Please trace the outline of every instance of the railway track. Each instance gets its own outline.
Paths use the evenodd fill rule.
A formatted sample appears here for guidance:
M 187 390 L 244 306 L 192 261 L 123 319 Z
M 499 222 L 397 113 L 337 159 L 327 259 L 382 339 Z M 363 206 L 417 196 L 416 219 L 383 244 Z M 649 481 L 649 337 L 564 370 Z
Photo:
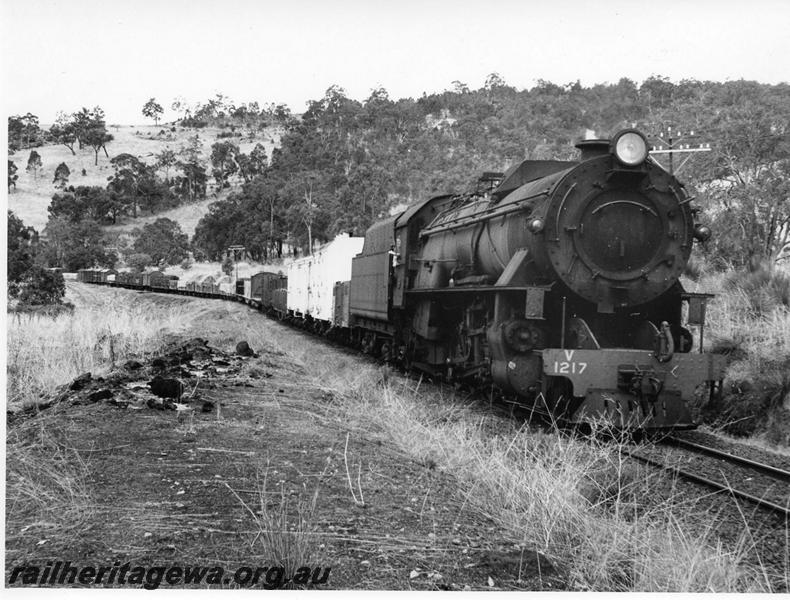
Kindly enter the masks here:
M 659 442 L 660 446 L 668 447 L 672 450 L 664 453 L 656 447 L 656 451 L 645 455 L 644 451 L 636 450 L 628 452 L 630 457 L 636 460 L 671 473 L 677 477 L 706 487 L 717 492 L 728 494 L 734 498 L 746 501 L 786 519 L 790 519 L 790 471 L 771 465 L 733 454 L 723 450 L 689 441 L 675 436 L 668 436 Z M 679 454 L 673 450 L 681 450 L 683 454 Z
M 790 520 L 790 471 L 748 459 L 711 447 L 698 444 L 673 436 L 669 436 L 659 441 L 660 445 L 678 448 L 720 463 L 725 463 L 729 466 L 726 471 L 721 468 L 722 464 L 710 463 L 700 471 L 695 472 L 677 464 L 671 464 L 666 460 L 644 455 L 635 450 L 627 453 L 631 458 L 672 473 L 678 477 L 749 502 Z M 260 311 L 260 302 L 233 295 L 222 295 L 223 299 L 243 302 Z M 763 479 L 762 483 L 756 482 L 753 476 L 755 472 Z M 532 418 L 535 411 L 529 411 Z M 321 339 L 331 343 L 326 337 Z M 188 295 L 206 295 L 193 293 Z M 519 403 L 507 403 L 515 406 Z M 312 332 L 300 329 L 306 333 Z

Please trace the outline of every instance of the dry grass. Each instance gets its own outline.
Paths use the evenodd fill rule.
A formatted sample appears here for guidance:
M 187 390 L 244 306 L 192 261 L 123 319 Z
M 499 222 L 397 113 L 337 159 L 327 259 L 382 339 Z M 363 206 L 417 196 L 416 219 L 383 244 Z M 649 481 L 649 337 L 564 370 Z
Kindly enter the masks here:
M 31 533 L 45 537 L 50 533 L 61 539 L 79 535 L 80 528 L 90 520 L 93 513 L 93 504 L 87 481 L 87 467 L 78 451 L 63 442 L 65 438 L 54 419 L 40 417 L 9 429 L 6 447 L 6 536 L 7 542 Z
M 787 426 L 790 421 L 790 293 L 790 274 L 777 269 L 773 274 L 761 271 L 754 273 L 715 273 L 702 277 L 697 284 L 686 285 L 688 290 L 710 292 L 718 294 L 709 305 L 706 328 L 706 349 L 727 354 L 730 362 L 726 373 L 725 393 L 737 389 L 738 393 L 725 397 L 724 407 L 724 422 L 718 424 L 739 435 L 755 435 L 758 443 L 772 449 L 786 447 L 790 442 Z
M 736 547 L 726 547 L 708 531 L 694 534 L 706 517 L 702 509 L 682 505 L 674 492 L 661 501 L 657 491 L 668 487 L 663 475 L 634 467 L 625 457 L 622 447 L 610 442 L 600 444 L 532 431 L 495 415 L 486 408 L 451 397 L 373 366 L 360 368 L 359 363 L 340 357 L 325 357 L 318 366 L 305 342 L 283 342 L 293 360 L 309 366 L 317 384 L 332 398 L 335 418 L 363 435 L 386 438 L 419 463 L 445 471 L 457 479 L 466 504 L 511 533 L 509 541 L 542 554 L 564 573 L 572 589 L 601 591 L 720 592 L 771 591 L 765 575 L 745 558 L 753 548 L 746 531 Z
M 130 234 L 134 229 L 141 228 L 161 218 L 167 218 L 177 222 L 181 228 L 182 232 L 186 234 L 192 239 L 197 225 L 202 217 L 207 213 L 210 204 L 219 200 L 221 198 L 212 196 L 208 198 L 192 203 L 183 204 L 175 208 L 153 214 L 140 215 L 135 219 L 128 217 L 120 218 L 118 225 L 108 225 L 103 228 L 107 234 L 120 236 L 124 234 Z M 223 198 L 228 195 L 224 193 Z
M 746 365 L 734 364 L 735 374 L 744 369 L 759 373 L 761 365 L 767 362 L 780 362 L 790 357 L 790 311 L 782 299 L 788 294 L 782 283 L 788 276 L 781 271 L 776 278 L 759 281 L 749 276 L 739 277 L 729 273 L 715 273 L 704 277 L 695 283 L 684 282 L 688 291 L 713 293 L 717 296 L 708 304 L 706 332 L 706 350 L 726 342 L 746 353 Z
M 9 408 L 36 404 L 42 396 L 50 395 L 56 387 L 70 381 L 82 373 L 90 372 L 95 376 L 122 362 L 132 355 L 149 352 L 161 341 L 166 333 L 179 330 L 188 318 L 186 307 L 172 306 L 166 310 L 152 311 L 150 305 L 130 303 L 128 295 L 108 295 L 92 307 L 78 305 L 73 313 L 63 313 L 54 318 L 32 314 L 9 314 L 7 349 L 7 401 Z
M 318 530 L 314 517 L 320 492 L 318 487 L 311 493 L 305 488 L 295 502 L 286 491 L 282 482 L 277 482 L 271 487 L 268 475 L 270 469 L 267 464 L 258 483 L 258 507 L 251 507 L 229 486 L 227 486 L 253 518 L 257 531 L 250 548 L 261 555 L 266 557 L 271 566 L 282 569 L 284 578 L 291 582 L 300 568 L 314 563 L 316 557 Z

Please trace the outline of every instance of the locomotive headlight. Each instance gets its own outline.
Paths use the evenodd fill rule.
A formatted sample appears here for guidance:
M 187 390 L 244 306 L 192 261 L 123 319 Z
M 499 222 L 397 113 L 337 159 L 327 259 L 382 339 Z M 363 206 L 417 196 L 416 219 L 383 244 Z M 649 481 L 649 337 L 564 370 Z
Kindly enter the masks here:
M 644 136 L 640 133 L 633 130 L 626 130 L 616 135 L 613 141 L 614 151 L 615 155 L 620 162 L 628 166 L 635 166 L 641 164 L 647 157 L 648 153 L 647 142 Z
M 535 217 L 537 218 L 530 219 L 527 225 L 528 230 L 532 233 L 536 234 L 540 232 L 544 229 L 545 223 L 543 219 Z
M 710 228 L 704 225 L 700 224 L 696 224 L 694 228 L 694 232 L 693 234 L 694 238 L 701 242 L 704 242 L 711 238 L 712 232 Z

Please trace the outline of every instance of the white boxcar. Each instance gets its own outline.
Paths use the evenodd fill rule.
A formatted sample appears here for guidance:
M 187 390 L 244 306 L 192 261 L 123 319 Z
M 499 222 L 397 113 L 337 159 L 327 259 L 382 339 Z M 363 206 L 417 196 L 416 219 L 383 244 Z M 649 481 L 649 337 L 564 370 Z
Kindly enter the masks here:
M 349 281 L 351 277 L 351 259 L 361 252 L 364 241 L 364 237 L 351 237 L 346 234 L 341 234 L 328 244 L 317 250 L 313 254 L 294 261 L 288 268 L 288 287 L 287 302 L 288 310 L 300 316 L 310 315 L 315 320 L 333 321 L 334 303 L 333 294 L 335 282 Z

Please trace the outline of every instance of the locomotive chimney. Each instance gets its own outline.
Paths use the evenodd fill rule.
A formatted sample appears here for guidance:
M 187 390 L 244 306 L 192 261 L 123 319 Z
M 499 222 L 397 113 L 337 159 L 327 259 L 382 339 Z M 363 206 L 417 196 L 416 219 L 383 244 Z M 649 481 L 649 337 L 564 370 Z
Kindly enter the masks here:
M 581 151 L 580 161 L 585 161 L 595 157 L 609 154 L 610 140 L 602 139 L 586 139 L 579 142 L 574 146 Z

